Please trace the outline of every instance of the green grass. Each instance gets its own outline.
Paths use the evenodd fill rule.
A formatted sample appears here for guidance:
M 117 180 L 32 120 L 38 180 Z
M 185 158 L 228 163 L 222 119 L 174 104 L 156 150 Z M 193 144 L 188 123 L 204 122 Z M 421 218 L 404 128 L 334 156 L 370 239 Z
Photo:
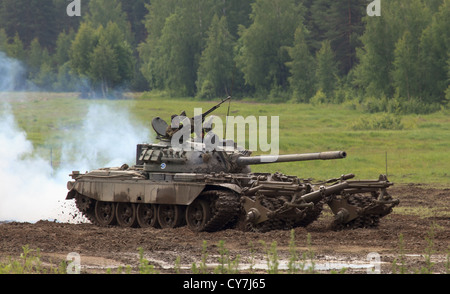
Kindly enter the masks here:
M 234 101 L 231 105 L 231 116 L 280 116 L 280 154 L 343 150 L 347 151 L 348 157 L 342 160 L 284 163 L 252 167 L 255 172 L 277 171 L 306 178 L 324 179 L 338 176 L 345 173 L 355 173 L 359 179 L 375 178 L 386 171 L 386 153 L 390 181 L 400 183 L 419 182 L 449 186 L 450 162 L 450 110 L 445 110 L 429 115 L 406 115 L 400 117 L 401 128 L 387 126 L 378 122 L 384 118 L 377 114 L 369 114 L 341 105 L 273 104 Z M 85 100 L 77 98 L 77 94 L 57 93 L 15 93 L 4 95 L 10 103 L 19 126 L 27 132 L 29 138 L 41 154 L 48 155 L 50 146 L 56 150 L 67 137 L 71 130 L 76 129 L 86 114 L 89 104 L 98 103 L 129 109 L 132 118 L 141 124 L 150 128 L 151 119 L 157 115 L 168 121 L 172 114 L 178 114 L 185 109 L 189 117 L 193 115 L 194 108 L 201 107 L 204 111 L 215 105 L 216 101 L 207 102 L 190 98 L 166 98 L 163 93 L 130 94 L 127 100 Z M 214 113 L 224 119 L 229 105 L 225 104 Z M 364 129 L 364 124 L 371 125 Z M 381 129 L 373 128 L 381 125 Z

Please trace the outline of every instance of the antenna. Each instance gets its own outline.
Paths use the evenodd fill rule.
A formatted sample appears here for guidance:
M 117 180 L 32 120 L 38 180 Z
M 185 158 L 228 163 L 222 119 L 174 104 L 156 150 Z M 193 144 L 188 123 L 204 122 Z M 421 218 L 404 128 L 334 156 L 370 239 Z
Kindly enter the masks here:
M 226 121 L 226 125 L 225 127 L 224 138 L 222 139 L 226 140 L 227 130 L 228 123 L 228 119 L 230 112 L 232 96 L 233 96 L 233 91 L 235 80 L 236 63 L 234 63 L 232 77 L 232 83 L 230 91 L 230 94 L 227 99 L 229 99 L 229 103 L 227 112 Z M 225 89 L 227 90 L 227 88 Z M 229 91 L 225 91 L 227 92 Z
M 386 174 L 386 178 L 388 175 L 388 164 L 387 151 L 385 151 L 385 164 Z
M 230 113 L 231 103 L 232 97 L 230 96 L 226 99 L 229 99 L 229 103 L 227 113 L 226 119 L 226 123 L 224 135 L 224 140 L 226 140 L 227 129 L 228 123 L 228 118 Z

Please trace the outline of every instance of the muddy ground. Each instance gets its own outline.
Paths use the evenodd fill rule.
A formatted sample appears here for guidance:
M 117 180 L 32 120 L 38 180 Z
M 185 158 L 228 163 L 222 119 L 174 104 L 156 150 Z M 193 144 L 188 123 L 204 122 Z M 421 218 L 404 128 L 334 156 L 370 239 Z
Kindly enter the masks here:
M 219 260 L 219 241 L 223 241 L 228 252 L 227 256 L 233 260 L 239 259 L 238 264 L 242 272 L 267 273 L 267 250 L 275 240 L 280 271 L 288 267 L 291 231 L 273 231 L 266 233 L 251 233 L 234 230 L 228 230 L 212 233 L 193 233 L 185 227 L 161 230 L 151 228 L 147 229 L 101 228 L 87 223 L 75 224 L 41 221 L 34 224 L 26 223 L 8 223 L 0 224 L 0 260 L 20 256 L 23 246 L 28 244 L 31 249 L 40 249 L 41 260 L 47 265 L 56 265 L 65 259 L 69 253 L 76 252 L 81 256 L 81 273 L 105 273 L 109 269 L 115 273 L 119 267 L 131 266 L 131 273 L 139 272 L 139 248 L 143 248 L 143 254 L 158 273 L 192 273 L 192 263 L 201 264 L 205 241 L 206 245 L 208 271 L 213 272 Z M 345 273 L 366 273 L 368 269 L 377 269 L 379 264 L 382 273 L 391 273 L 395 271 L 394 260 L 397 260 L 397 270 L 405 269 L 409 272 L 417 272 L 424 268 L 431 268 L 434 273 L 449 273 L 450 241 L 450 188 L 433 188 L 418 184 L 409 185 L 397 185 L 391 188 L 391 194 L 400 199 L 401 203 L 392 214 L 384 218 L 377 229 L 360 229 L 335 232 L 327 228 L 332 218 L 330 210 L 325 210 L 319 220 L 305 228 L 298 228 L 294 231 L 296 250 L 300 256 L 306 252 L 313 252 L 314 258 L 299 258 L 299 265 L 303 264 L 306 270 L 313 260 L 315 270 L 324 273 L 345 271 Z M 369 253 L 379 254 L 381 264 L 375 263 L 376 259 L 367 258 Z M 427 265 L 427 257 L 431 258 L 432 266 Z M 406 266 L 401 266 L 401 259 Z M 306 241 L 309 233 L 310 241 Z M 400 233 L 404 241 L 400 241 Z

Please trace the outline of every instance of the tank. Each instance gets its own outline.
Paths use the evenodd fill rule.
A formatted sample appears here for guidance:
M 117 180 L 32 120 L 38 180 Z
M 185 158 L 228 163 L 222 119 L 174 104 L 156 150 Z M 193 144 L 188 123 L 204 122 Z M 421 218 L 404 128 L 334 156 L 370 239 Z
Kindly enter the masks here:
M 251 173 L 251 166 L 279 162 L 297 162 L 313 160 L 340 160 L 347 157 L 346 151 L 328 151 L 324 152 L 273 156 L 269 155 L 252 156 L 252 152 L 238 146 L 235 142 L 214 137 L 214 148 L 208 148 L 207 144 L 191 139 L 175 144 L 173 138 L 183 128 L 183 124 L 169 125 L 158 116 L 151 121 L 158 143 L 138 144 L 136 150 L 136 164 L 132 166 L 125 164 L 120 167 L 100 168 L 83 174 L 77 171 L 71 173 L 72 180 L 67 183 L 68 191 L 67 200 L 75 199 L 76 206 L 94 225 L 105 226 L 172 228 L 184 226 L 195 232 L 206 231 L 211 232 L 231 228 L 247 231 L 264 232 L 272 230 L 284 230 L 308 225 L 318 219 L 325 204 L 329 206 L 334 215 L 330 223 L 332 229 L 337 230 L 378 226 L 380 219 L 390 212 L 400 202 L 389 195 L 388 188 L 393 185 L 384 174 L 373 180 L 352 180 L 356 175 L 347 174 L 321 182 L 314 182 L 310 179 L 279 173 Z M 202 115 L 201 121 L 222 104 L 225 100 Z M 202 135 L 211 135 L 210 129 L 205 128 Z M 172 116 L 172 123 L 176 117 L 185 117 L 184 112 L 179 116 Z

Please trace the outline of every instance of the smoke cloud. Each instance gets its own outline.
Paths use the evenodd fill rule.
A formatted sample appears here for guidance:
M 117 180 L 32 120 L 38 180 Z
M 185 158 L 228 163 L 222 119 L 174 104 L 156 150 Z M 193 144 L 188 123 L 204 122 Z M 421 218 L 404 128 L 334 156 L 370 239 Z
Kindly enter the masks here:
M 89 107 L 81 126 L 67 134 L 65 138 L 61 138 L 61 163 L 57 169 L 53 168 L 49 159 L 40 157 L 34 149 L 33 145 L 27 138 L 27 133 L 18 126 L 8 101 L 8 92 L 13 91 L 20 82 L 22 69 L 21 64 L 17 61 L 7 57 L 0 51 L 0 221 L 36 222 L 40 220 L 56 220 L 62 222 L 79 222 L 84 220 L 78 213 L 73 202 L 64 200 L 67 194 L 66 182 L 72 179 L 68 176 L 72 171 L 77 170 L 82 172 L 101 167 L 119 166 L 125 163 L 133 165 L 135 160 L 136 144 L 149 141 L 150 131 L 146 128 L 134 123 L 127 111 L 113 106 L 93 103 Z M 21 94 L 27 96 L 26 91 Z

